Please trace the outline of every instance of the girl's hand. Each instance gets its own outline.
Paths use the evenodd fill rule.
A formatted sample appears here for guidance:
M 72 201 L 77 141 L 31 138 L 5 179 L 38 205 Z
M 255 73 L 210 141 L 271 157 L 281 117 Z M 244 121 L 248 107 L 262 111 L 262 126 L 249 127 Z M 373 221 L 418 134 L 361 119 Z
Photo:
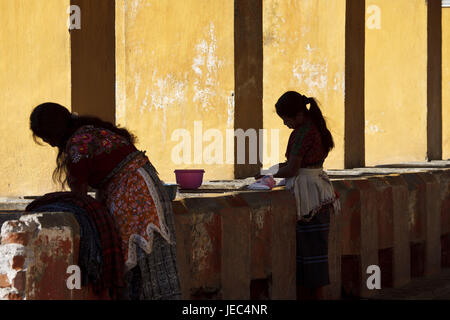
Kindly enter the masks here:
M 298 171 L 298 170 L 301 166 L 301 164 L 303 156 L 299 156 L 293 155 L 291 154 L 289 159 L 285 166 L 280 164 L 280 168 L 278 172 L 272 177 L 276 178 L 289 178 L 297 175 Z

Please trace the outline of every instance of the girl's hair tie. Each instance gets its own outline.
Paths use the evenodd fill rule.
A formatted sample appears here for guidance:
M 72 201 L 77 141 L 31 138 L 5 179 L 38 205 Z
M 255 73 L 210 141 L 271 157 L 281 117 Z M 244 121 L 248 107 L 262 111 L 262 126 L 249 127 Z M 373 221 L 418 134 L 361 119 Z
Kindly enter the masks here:
M 312 98 L 308 97 L 304 95 L 302 95 L 303 100 L 306 105 L 312 102 Z
M 73 119 L 77 119 L 79 116 L 77 112 L 72 112 L 71 115 L 72 120 Z

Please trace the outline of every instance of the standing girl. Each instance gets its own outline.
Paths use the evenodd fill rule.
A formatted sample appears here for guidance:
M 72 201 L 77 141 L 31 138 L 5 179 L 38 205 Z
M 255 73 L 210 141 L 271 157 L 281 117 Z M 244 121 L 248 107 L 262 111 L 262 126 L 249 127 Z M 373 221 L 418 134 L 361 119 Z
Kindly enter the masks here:
M 290 91 L 282 95 L 276 103 L 276 111 L 286 126 L 293 130 L 290 136 L 286 153 L 287 161 L 279 165 L 279 170 L 273 177 L 280 178 L 286 178 L 286 187 L 295 194 L 297 209 L 297 223 L 296 227 L 297 241 L 297 279 L 298 297 L 309 299 L 325 299 L 325 286 L 330 283 L 328 265 L 328 236 L 330 221 L 330 212 L 339 210 L 339 202 L 329 178 L 323 170 L 323 162 L 334 145 L 333 139 L 315 99 L 307 97 L 296 92 Z
M 54 172 L 54 179 L 59 178 L 63 185 L 67 182 L 71 190 L 76 193 L 86 194 L 89 186 L 98 190 L 100 200 L 114 218 L 121 237 L 128 287 L 122 298 L 137 299 L 179 299 L 181 294 L 177 269 L 173 213 L 170 199 L 154 168 L 144 152 L 138 151 L 134 145 L 135 137 L 126 130 L 95 117 L 78 116 L 69 112 L 65 107 L 54 103 L 44 103 L 34 109 L 30 117 L 30 125 L 34 138 L 38 137 L 52 146 L 58 148 L 57 166 Z

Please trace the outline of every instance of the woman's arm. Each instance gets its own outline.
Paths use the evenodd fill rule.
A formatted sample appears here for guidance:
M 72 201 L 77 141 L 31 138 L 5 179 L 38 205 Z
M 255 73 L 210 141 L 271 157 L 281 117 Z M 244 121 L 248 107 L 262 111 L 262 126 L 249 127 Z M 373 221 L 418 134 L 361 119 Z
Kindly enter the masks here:
M 282 166 L 280 166 L 280 168 L 276 174 L 275 173 L 274 178 L 289 178 L 297 175 L 299 169 L 300 169 L 303 157 L 304 156 L 301 156 L 291 155 L 286 165 Z

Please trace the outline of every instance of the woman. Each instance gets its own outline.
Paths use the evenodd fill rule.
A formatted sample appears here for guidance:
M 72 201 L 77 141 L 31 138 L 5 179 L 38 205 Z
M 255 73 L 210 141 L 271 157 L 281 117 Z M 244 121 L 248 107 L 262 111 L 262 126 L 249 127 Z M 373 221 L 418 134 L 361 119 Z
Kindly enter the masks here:
M 153 166 L 143 152 L 137 150 L 134 145 L 135 137 L 124 128 L 120 128 L 94 117 L 79 116 L 72 114 L 63 106 L 53 103 L 44 103 L 34 109 L 30 117 L 30 125 L 35 141 L 37 136 L 52 146 L 58 148 L 57 165 L 52 178 L 60 181 L 63 186 L 67 183 L 72 191 L 76 193 L 86 194 L 89 186 L 98 190 L 97 197 L 113 216 L 122 239 L 122 248 L 124 256 L 126 277 L 128 285 L 124 298 L 135 299 L 179 299 L 181 294 L 176 262 L 176 253 L 173 214 L 171 202 Z
M 287 178 L 286 187 L 294 192 L 297 205 L 297 284 L 299 289 L 298 296 L 307 299 L 325 299 L 325 286 L 329 284 L 328 255 L 328 235 L 331 210 L 339 211 L 339 203 L 330 181 L 323 169 L 324 160 L 334 145 L 333 139 L 315 99 L 307 97 L 296 92 L 290 91 L 282 95 L 276 103 L 276 111 L 286 126 L 293 130 L 290 136 L 286 153 L 287 162 L 280 164 L 278 172 L 274 174 L 274 178 Z M 309 110 L 306 105 L 310 105 Z

